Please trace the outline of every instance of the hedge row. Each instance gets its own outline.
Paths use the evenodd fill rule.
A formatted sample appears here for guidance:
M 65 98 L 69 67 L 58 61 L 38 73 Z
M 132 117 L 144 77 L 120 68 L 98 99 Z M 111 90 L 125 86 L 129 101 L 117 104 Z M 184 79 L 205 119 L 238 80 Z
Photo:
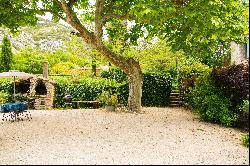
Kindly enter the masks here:
M 55 94 L 54 107 L 58 108 L 63 107 L 65 103 L 63 99 L 64 96 L 70 94 L 73 98 L 74 101 L 79 100 L 97 100 L 100 95 L 103 91 L 110 91 L 113 93 L 119 94 L 118 95 L 119 104 L 120 103 L 127 105 L 128 94 L 129 90 L 127 81 L 120 83 L 109 80 L 100 79 L 101 81 L 97 79 L 92 79 L 92 81 L 86 82 L 82 82 L 77 84 L 71 83 L 67 84 L 63 83 L 56 83 Z M 142 106 L 167 106 L 169 103 L 169 98 L 171 90 L 171 80 L 169 76 L 161 74 L 151 73 L 144 74 L 144 79 L 142 93 Z
M 127 105 L 128 96 L 129 92 L 128 83 L 126 80 L 122 82 L 120 78 L 119 82 L 113 79 L 108 79 L 100 78 L 102 79 L 92 78 L 85 78 L 75 81 L 65 81 L 64 79 L 60 79 L 56 81 L 55 87 L 54 108 L 61 108 L 65 106 L 64 96 L 70 94 L 73 98 L 73 100 L 97 100 L 100 95 L 103 91 L 109 91 L 112 93 L 116 93 L 118 96 L 119 103 Z M 166 106 L 169 104 L 169 100 L 171 89 L 171 80 L 170 76 L 165 74 L 152 73 L 144 74 L 144 78 L 142 92 L 142 106 Z M 9 80 L 7 81 L 0 81 L 0 90 L 8 93 L 13 95 L 13 83 L 12 85 Z M 10 101 L 11 99 L 11 95 L 10 96 Z
M 64 83 L 57 83 L 56 82 L 55 87 L 54 108 L 60 108 L 65 106 L 64 96 L 66 95 L 70 95 L 74 98 L 71 100 L 75 101 L 80 100 L 86 100 L 88 101 L 93 100 L 97 100 L 100 95 L 102 92 L 103 91 L 110 91 L 113 93 L 118 93 L 118 87 L 122 86 L 121 84 L 112 82 L 108 80 L 103 80 L 101 81 L 94 79 L 90 82 L 82 82 L 77 84 L 73 83 L 66 84 Z M 120 102 L 122 102 L 122 100 L 120 97 Z
M 171 83 L 171 79 L 169 75 L 158 73 L 147 73 L 145 74 L 144 75 L 144 79 L 142 91 L 142 105 L 145 106 L 168 106 L 168 105 L 170 101 L 170 96 L 172 84 Z

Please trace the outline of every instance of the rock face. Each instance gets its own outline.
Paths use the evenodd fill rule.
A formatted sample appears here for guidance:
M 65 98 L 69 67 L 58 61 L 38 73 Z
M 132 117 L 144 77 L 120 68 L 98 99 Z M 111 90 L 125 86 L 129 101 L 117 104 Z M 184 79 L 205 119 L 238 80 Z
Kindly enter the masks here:
M 20 28 L 18 33 L 16 34 L 10 34 L 8 33 L 8 29 L 0 28 L 0 45 L 1 45 L 4 34 L 9 34 L 9 37 L 13 47 L 12 51 L 15 53 L 16 52 L 21 49 L 25 47 L 29 47 L 42 50 L 43 51 L 54 51 L 61 47 L 64 43 L 64 42 L 69 40 L 71 36 L 71 34 L 69 33 L 73 31 L 71 27 L 68 27 L 62 24 L 60 24 L 54 23 L 48 20 L 40 19 L 36 27 L 26 27 Z

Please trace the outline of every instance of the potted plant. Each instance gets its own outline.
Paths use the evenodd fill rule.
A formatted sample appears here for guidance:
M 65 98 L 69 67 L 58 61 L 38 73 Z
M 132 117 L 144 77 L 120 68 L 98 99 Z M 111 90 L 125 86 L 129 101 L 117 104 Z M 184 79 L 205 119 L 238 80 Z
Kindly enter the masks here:
M 107 91 L 103 91 L 99 98 L 99 101 L 103 104 L 101 105 L 105 106 L 105 109 L 109 111 L 115 111 L 116 108 L 118 104 L 118 99 L 117 94 L 111 94 L 111 93 Z

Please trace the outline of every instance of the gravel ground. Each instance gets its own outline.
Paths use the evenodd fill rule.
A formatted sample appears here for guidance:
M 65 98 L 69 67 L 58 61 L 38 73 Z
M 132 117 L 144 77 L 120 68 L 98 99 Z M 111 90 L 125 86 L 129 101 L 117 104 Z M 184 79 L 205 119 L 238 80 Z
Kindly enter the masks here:
M 65 165 L 68 164 L 104 164 L 109 165 L 113 164 L 117 165 L 124 164 L 160 164 L 203 165 L 218 165 L 222 164 L 231 165 L 249 165 L 249 149 L 245 147 L 241 144 L 241 137 L 243 133 L 239 130 L 200 121 L 198 117 L 189 111 L 182 108 L 143 108 L 144 112 L 139 114 L 108 112 L 104 110 L 98 109 L 66 110 L 30 110 L 33 118 L 31 121 L 26 120 L 17 122 L 0 121 L 0 164 L 42 164 L 40 165 L 57 164 Z

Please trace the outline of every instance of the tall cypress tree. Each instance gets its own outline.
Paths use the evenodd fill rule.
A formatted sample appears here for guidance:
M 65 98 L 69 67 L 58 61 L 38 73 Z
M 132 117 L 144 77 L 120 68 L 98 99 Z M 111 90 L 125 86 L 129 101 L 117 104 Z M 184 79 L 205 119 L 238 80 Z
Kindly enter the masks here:
M 12 49 L 10 40 L 9 39 L 7 35 L 4 35 L 4 37 L 2 41 L 2 46 L 0 60 L 0 71 L 9 71 L 11 68 L 13 61 L 13 54 L 11 49 Z

